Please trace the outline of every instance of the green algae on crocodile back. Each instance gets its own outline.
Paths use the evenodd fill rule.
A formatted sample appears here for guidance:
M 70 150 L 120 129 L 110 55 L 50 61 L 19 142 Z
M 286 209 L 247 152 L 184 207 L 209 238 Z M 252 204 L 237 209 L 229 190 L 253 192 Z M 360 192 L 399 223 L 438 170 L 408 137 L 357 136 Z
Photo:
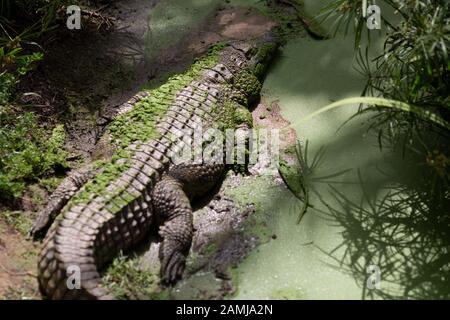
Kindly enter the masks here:
M 52 226 L 44 242 L 38 265 L 38 280 L 42 294 L 53 299 L 73 299 L 77 298 L 110 299 L 114 298 L 101 283 L 100 271 L 122 250 L 128 250 L 144 239 L 153 224 L 158 223 L 162 243 L 160 247 L 161 277 L 164 282 L 173 284 L 182 276 L 193 235 L 191 200 L 195 197 L 204 195 L 222 178 L 226 168 L 225 164 L 191 163 L 174 164 L 170 154 L 179 148 L 171 136 L 176 132 L 193 139 L 196 128 L 201 127 L 203 132 L 208 129 L 225 127 L 234 128 L 241 124 L 249 124 L 249 117 L 243 111 L 257 96 L 261 87 L 262 73 L 277 45 L 275 40 L 268 38 L 260 41 L 238 42 L 214 47 L 205 58 L 199 60 L 185 73 L 171 77 L 164 85 L 150 92 L 136 95 L 130 104 L 122 106 L 120 113 L 107 128 L 108 139 L 113 149 L 112 156 L 89 165 L 83 170 L 71 173 L 54 192 L 48 205 L 37 218 L 46 223 L 62 213 Z M 79 273 L 79 291 L 66 285 L 68 278 L 78 267 Z M 42 228 L 38 225 L 35 232 Z
M 102 169 L 102 173 L 96 176 L 90 183 L 86 184 L 81 192 L 70 201 L 70 203 L 77 204 L 87 201 L 92 194 L 100 194 L 109 184 L 112 181 L 124 171 L 129 168 L 129 163 L 123 159 L 130 159 L 130 150 L 126 149 L 134 142 L 139 141 L 146 141 L 159 138 L 161 134 L 156 128 L 157 121 L 167 110 L 170 105 L 173 101 L 177 92 L 188 84 L 201 74 L 205 68 L 211 68 L 218 62 L 219 58 L 218 52 L 224 45 L 218 45 L 211 48 L 208 54 L 194 63 L 189 70 L 182 74 L 170 77 L 166 83 L 155 89 L 151 90 L 149 95 L 135 104 L 131 110 L 117 116 L 108 127 L 106 134 L 108 141 L 112 145 L 115 150 L 109 162 L 108 161 L 99 160 L 96 166 Z
M 177 92 L 201 75 L 204 70 L 212 68 L 219 62 L 221 50 L 225 48 L 226 44 L 219 44 L 211 48 L 206 56 L 196 61 L 189 70 L 182 74 L 170 77 L 168 81 L 157 89 L 151 90 L 149 95 L 141 100 L 129 111 L 116 117 L 108 127 L 107 132 L 110 142 L 116 150 L 109 162 L 99 161 L 97 166 L 102 167 L 102 174 L 96 176 L 71 202 L 78 204 L 89 200 L 89 195 L 101 193 L 116 177 L 129 168 L 129 163 L 125 159 L 130 159 L 130 151 L 127 147 L 137 141 L 146 141 L 159 138 L 161 134 L 156 128 L 156 123 L 174 100 Z M 239 107 L 243 104 L 253 103 L 261 89 L 260 80 L 271 56 L 277 48 L 277 41 L 269 35 L 265 41 L 261 40 L 250 42 L 237 42 L 233 46 L 250 58 L 246 67 L 236 71 L 233 83 L 225 85 L 228 95 L 224 101 L 221 110 L 214 108 L 219 114 L 219 123 L 218 128 L 222 129 L 233 128 L 240 123 L 252 124 L 251 114 L 245 108 Z

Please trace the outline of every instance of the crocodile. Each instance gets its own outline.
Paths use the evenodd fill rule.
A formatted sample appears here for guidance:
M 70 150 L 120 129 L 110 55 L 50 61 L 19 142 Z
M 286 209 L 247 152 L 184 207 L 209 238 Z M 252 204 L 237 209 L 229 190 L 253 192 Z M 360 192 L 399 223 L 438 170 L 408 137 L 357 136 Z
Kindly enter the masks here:
M 187 72 L 169 78 L 166 83 L 153 90 L 143 90 L 119 107 L 119 112 L 107 127 L 91 162 L 80 169 L 71 172 L 54 191 L 45 207 L 39 214 L 30 232 L 35 239 L 44 237 L 41 251 L 38 257 L 38 283 L 42 296 L 49 299 L 115 299 L 102 283 L 101 272 L 113 258 L 122 251 L 129 250 L 144 240 L 155 225 L 158 229 L 161 240 L 159 255 L 162 283 L 172 285 L 182 277 L 193 236 L 193 216 L 191 202 L 211 190 L 222 178 L 228 167 L 224 162 L 210 163 L 174 163 L 173 157 L 199 129 L 216 128 L 222 130 L 251 126 L 252 118 L 248 107 L 258 99 L 266 69 L 280 44 L 279 39 L 272 33 L 256 39 L 230 42 L 213 46 L 205 56 L 195 61 Z M 79 286 L 71 286 L 71 271 L 75 265 L 80 275 Z M 184 140 L 172 139 L 173 135 Z

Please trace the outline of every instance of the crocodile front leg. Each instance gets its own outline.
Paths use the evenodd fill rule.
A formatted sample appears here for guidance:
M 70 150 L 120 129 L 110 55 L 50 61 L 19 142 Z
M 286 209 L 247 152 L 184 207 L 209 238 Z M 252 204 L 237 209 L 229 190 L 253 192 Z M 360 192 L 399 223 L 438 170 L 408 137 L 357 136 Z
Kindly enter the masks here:
M 221 178 L 225 170 L 225 166 L 221 164 L 196 164 L 190 165 L 182 164 L 172 167 L 169 171 L 157 184 L 153 192 L 153 203 L 157 219 L 162 222 L 160 229 L 160 234 L 163 239 L 160 249 L 161 275 L 163 282 L 170 284 L 174 283 L 181 277 L 184 270 L 186 258 L 189 252 L 192 240 L 193 232 L 193 221 L 192 210 L 190 202 L 193 198 L 201 196 L 213 188 Z
M 88 180 L 94 176 L 95 171 L 90 165 L 71 172 L 60 184 L 51 195 L 46 206 L 38 215 L 29 232 L 30 236 L 34 238 L 42 237 L 51 224 L 60 213 L 62 209 L 65 205 L 74 195 Z
M 153 200 L 154 208 L 159 220 L 163 222 L 159 232 L 163 240 L 160 247 L 161 275 L 163 282 L 170 284 L 175 283 L 181 276 L 184 270 L 186 258 L 191 245 L 193 233 L 193 221 L 192 210 L 189 199 L 183 190 L 183 186 L 180 181 L 170 176 L 166 175 L 162 179 L 155 187 L 153 194 Z

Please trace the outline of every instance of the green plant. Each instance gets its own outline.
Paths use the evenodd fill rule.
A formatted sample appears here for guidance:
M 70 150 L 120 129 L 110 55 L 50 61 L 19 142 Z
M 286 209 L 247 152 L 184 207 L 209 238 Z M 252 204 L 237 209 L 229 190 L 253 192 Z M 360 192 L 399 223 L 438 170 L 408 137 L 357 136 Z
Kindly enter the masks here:
M 62 0 L 49 1 L 45 0 L 0 0 L 0 126 L 0 200 L 14 200 L 20 197 L 29 183 L 48 178 L 48 174 L 57 169 L 67 167 L 66 159 L 67 154 L 64 150 L 65 135 L 63 126 L 56 126 L 51 133 L 39 125 L 35 115 L 28 112 L 22 112 L 16 102 L 15 95 L 16 86 L 23 76 L 33 69 L 35 63 L 43 58 L 42 47 L 36 42 L 41 40 L 43 35 L 57 27 L 59 12 L 68 1 Z
M 414 163 L 417 171 L 408 181 L 397 180 L 383 189 L 380 197 L 374 199 L 367 194 L 360 171 L 358 175 L 363 195 L 362 200 L 355 202 L 330 184 L 331 192 L 337 205 L 333 206 L 322 200 L 333 220 L 343 227 L 343 242 L 330 252 L 325 252 L 354 277 L 363 288 L 363 298 L 369 297 L 431 299 L 448 299 L 450 295 L 448 273 L 450 269 L 449 242 L 450 175 L 449 171 L 448 138 L 450 131 L 450 80 L 450 62 L 448 56 L 450 45 L 450 13 L 448 1 L 436 0 L 415 0 L 411 1 L 385 0 L 381 2 L 395 10 L 400 16 L 399 22 L 395 23 L 383 19 L 388 31 L 382 53 L 370 62 L 367 47 L 364 54 L 360 47 L 365 26 L 361 11 L 361 1 L 339 0 L 332 2 L 325 10 L 325 18 L 335 17 L 336 32 L 343 27 L 347 33 L 353 24 L 355 35 L 355 46 L 358 50 L 359 70 L 369 78 L 362 96 L 337 101 L 315 112 L 301 121 L 307 120 L 321 113 L 348 104 L 361 103 L 360 110 L 355 116 L 370 112 L 369 128 L 377 129 L 380 143 L 384 137 L 393 150 L 402 144 L 404 160 Z M 377 265 L 382 273 L 384 288 L 366 291 L 368 276 L 367 266 Z M 300 177 L 299 182 L 304 184 L 305 177 Z M 300 176 L 305 173 L 297 169 Z
M 19 80 L 19 78 L 29 72 L 33 67 L 33 63 L 42 59 L 43 58 L 43 54 L 39 52 L 31 53 L 33 54 L 23 54 L 23 49 L 19 46 L 15 47 L 0 47 L 0 67 L 2 71 L 0 74 L 0 105 L 7 105 L 12 99 L 15 86 Z
M 140 264 L 140 260 L 137 258 L 131 258 L 129 259 L 121 253 L 112 263 L 108 269 L 103 279 L 103 283 L 109 288 L 116 298 L 121 299 L 162 299 L 166 298 L 167 292 L 163 291 L 159 288 L 159 278 L 158 274 L 144 268 Z
M 42 0 L 20 0 L 16 1 L 10 0 L 2 0 L 0 3 L 0 26 L 5 35 L 0 37 L 0 46 L 7 44 L 13 37 L 22 41 L 32 41 L 44 33 L 55 28 L 55 23 L 58 17 L 58 11 L 69 2 L 66 0 L 54 0 L 50 1 Z M 75 4 L 79 1 L 70 1 L 71 4 Z
M 48 1 L 42 0 L 33 1 L 31 0 L 21 0 L 17 1 L 7 0 L 0 0 L 0 7 L 0 105 L 5 105 L 11 101 L 15 86 L 22 76 L 32 69 L 33 62 L 41 60 L 43 56 L 41 46 L 36 42 L 47 32 L 55 29 L 59 11 L 67 1 L 63 0 Z
M 324 154 L 324 148 L 321 148 L 314 158 L 311 164 L 308 160 L 308 141 L 306 141 L 304 149 L 302 148 L 301 144 L 298 140 L 294 150 L 297 162 L 297 166 L 290 166 L 285 163 L 281 163 L 279 170 L 279 172 L 285 184 L 297 199 L 303 203 L 298 213 L 297 223 L 300 223 L 303 217 L 307 212 L 309 204 L 309 187 L 308 189 L 309 180 L 313 172 L 319 166 Z
M 416 0 L 412 1 L 386 0 L 381 1 L 384 6 L 383 10 L 394 9 L 399 17 L 396 22 L 389 21 L 382 15 L 383 21 L 387 32 L 382 52 L 372 60 L 369 57 L 367 47 L 364 54 L 361 47 L 363 33 L 366 28 L 365 20 L 362 15 L 362 6 L 360 0 L 336 0 L 324 9 L 323 15 L 325 19 L 335 19 L 336 32 L 343 27 L 347 33 L 353 24 L 355 35 L 355 47 L 360 51 L 357 57 L 360 72 L 367 77 L 367 84 L 362 95 L 373 96 L 379 96 L 402 104 L 408 108 L 379 108 L 379 104 L 373 103 L 361 107 L 358 114 L 375 111 L 372 115 L 370 127 L 379 129 L 379 134 L 394 140 L 406 133 L 410 136 L 413 132 L 430 128 L 430 117 L 422 115 L 430 115 L 434 118 L 440 117 L 448 123 L 450 119 L 450 64 L 448 53 L 450 49 L 450 2 L 443 0 Z M 367 29 L 369 36 L 371 31 Z M 370 35 L 368 44 L 370 47 Z M 448 125 L 446 129 L 448 135 Z
M 25 113 L 18 116 L 11 114 L 0 113 L 0 198 L 5 199 L 14 199 L 20 197 L 25 188 L 27 182 L 34 181 L 43 176 L 47 173 L 60 167 L 67 168 L 66 158 L 67 154 L 64 148 L 65 133 L 62 125 L 55 127 L 50 135 L 42 128 L 37 123 L 36 116 L 32 113 Z
M 296 126 L 298 123 L 307 121 L 316 116 L 339 107 L 354 104 L 368 104 L 376 106 L 380 108 L 390 108 L 397 111 L 407 112 L 413 114 L 422 120 L 430 122 L 443 128 L 443 129 L 450 130 L 450 123 L 440 116 L 440 115 L 410 104 L 402 102 L 383 98 L 367 97 L 356 97 L 352 98 L 348 98 L 337 101 L 321 108 L 296 122 L 292 123 L 291 126 Z
M 28 233 L 32 225 L 32 221 L 29 217 L 25 215 L 23 211 L 2 211 L 1 213 L 0 211 L 0 216 L 6 223 L 14 228 L 18 231 L 23 235 L 26 236 Z
M 326 152 L 326 147 L 323 146 L 319 148 L 310 161 L 309 141 L 307 139 L 303 147 L 299 140 L 294 148 L 293 146 L 296 159 L 295 165 L 289 165 L 283 161 L 280 165 L 279 173 L 284 182 L 287 187 L 298 200 L 301 204 L 298 209 L 299 213 L 298 214 L 297 223 L 300 223 L 305 214 L 306 214 L 309 207 L 313 207 L 309 200 L 311 191 L 315 191 L 310 187 L 315 183 L 326 183 L 330 181 L 329 179 L 337 177 L 351 170 L 352 169 L 348 169 L 337 172 L 325 174 L 319 174 L 320 168 L 323 162 Z

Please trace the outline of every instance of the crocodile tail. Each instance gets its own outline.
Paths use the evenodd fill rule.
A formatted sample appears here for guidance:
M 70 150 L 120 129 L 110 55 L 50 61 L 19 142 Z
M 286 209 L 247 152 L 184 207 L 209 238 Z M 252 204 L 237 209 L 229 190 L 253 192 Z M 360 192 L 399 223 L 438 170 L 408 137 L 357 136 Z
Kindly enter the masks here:
M 99 271 L 122 250 L 126 250 L 142 240 L 152 224 L 152 208 L 149 204 L 150 202 L 151 183 L 147 190 L 143 191 L 140 197 L 121 208 L 118 212 L 112 213 L 105 209 L 105 204 L 100 201 L 92 201 L 88 204 L 75 206 L 66 211 L 61 220 L 56 221 L 51 228 L 44 241 L 38 264 L 38 279 L 41 292 L 45 297 L 52 299 L 114 299 L 107 289 L 103 287 Z M 75 278 L 78 273 L 79 283 Z
M 111 299 L 115 298 L 101 285 L 100 271 L 108 263 L 121 251 L 127 250 L 143 239 L 150 229 L 153 219 L 153 211 L 151 197 L 153 187 L 163 171 L 168 165 L 168 157 L 159 162 L 155 157 L 159 154 L 164 154 L 166 150 L 153 152 L 153 147 L 151 143 L 135 153 L 132 166 L 109 184 L 103 195 L 95 195 L 85 203 L 70 205 L 59 220 L 55 222 L 49 231 L 44 241 L 38 264 L 38 278 L 40 289 L 43 295 L 51 299 Z M 75 276 L 78 272 L 79 280 L 78 287 Z
M 95 262 L 93 256 L 94 251 L 89 247 L 85 248 L 81 245 L 74 243 L 69 235 L 61 236 L 61 232 L 68 231 L 61 227 L 56 223 L 52 227 L 44 241 L 43 248 L 39 257 L 38 270 L 38 275 L 39 288 L 44 297 L 51 299 L 98 299 L 102 300 L 115 298 L 101 285 L 101 277 L 99 273 Z M 76 280 L 71 278 L 72 273 L 75 277 L 77 272 L 79 276 L 79 287 Z

